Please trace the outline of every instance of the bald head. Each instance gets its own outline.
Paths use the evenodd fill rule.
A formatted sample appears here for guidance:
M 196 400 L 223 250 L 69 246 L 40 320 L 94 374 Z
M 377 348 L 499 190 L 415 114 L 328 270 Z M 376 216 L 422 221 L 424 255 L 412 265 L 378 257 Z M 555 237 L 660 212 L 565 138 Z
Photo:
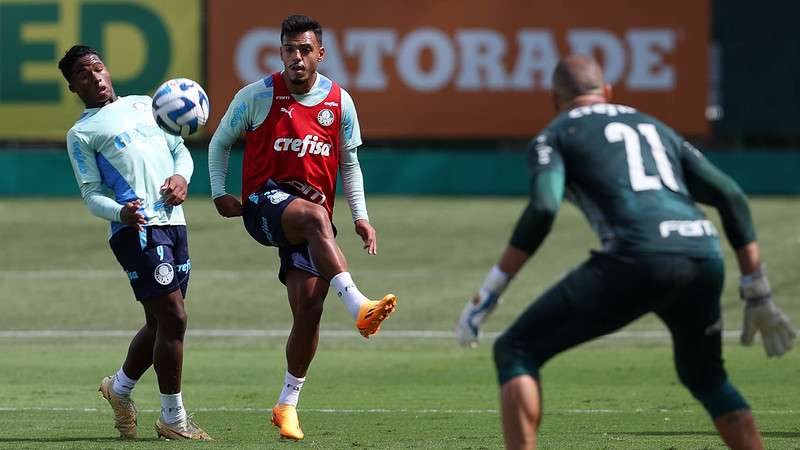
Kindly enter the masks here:
M 598 63 L 592 58 L 580 55 L 574 55 L 565 58 L 560 61 L 556 67 L 553 74 L 552 85 L 553 92 L 559 101 L 567 104 L 577 97 L 584 95 L 604 95 L 604 83 L 602 70 Z

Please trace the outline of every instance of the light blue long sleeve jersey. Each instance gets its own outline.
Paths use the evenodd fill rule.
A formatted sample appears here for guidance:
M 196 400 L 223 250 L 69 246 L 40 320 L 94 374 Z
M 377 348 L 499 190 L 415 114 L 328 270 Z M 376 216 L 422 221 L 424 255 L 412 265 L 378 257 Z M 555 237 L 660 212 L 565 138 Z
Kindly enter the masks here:
M 147 96 L 126 96 L 99 108 L 87 108 L 67 134 L 67 148 L 72 167 L 84 201 L 93 214 L 111 222 L 109 237 L 127 225 L 120 223 L 120 213 L 125 203 L 138 199 L 143 203 L 140 211 L 147 219 L 147 225 L 186 225 L 182 206 L 169 206 L 164 204 L 164 199 L 159 191 L 166 179 L 173 175 L 179 174 L 189 182 L 194 168 L 191 156 L 181 137 L 169 135 L 158 127 L 151 112 L 151 98 Z
M 212 193 L 212 199 L 226 194 L 226 181 L 230 148 L 243 132 L 257 129 L 265 120 L 272 106 L 273 86 L 260 80 L 243 87 L 235 96 L 209 143 L 209 169 Z M 340 129 L 341 143 L 339 167 L 342 179 L 342 188 L 354 221 L 361 219 L 369 219 L 367 212 L 364 192 L 363 177 L 357 155 L 357 149 L 362 143 L 359 123 L 352 97 L 342 88 L 341 97 L 342 117 Z M 307 106 L 312 106 L 324 101 L 332 87 L 332 80 L 317 72 L 317 79 L 308 93 L 300 95 L 292 94 L 296 101 Z

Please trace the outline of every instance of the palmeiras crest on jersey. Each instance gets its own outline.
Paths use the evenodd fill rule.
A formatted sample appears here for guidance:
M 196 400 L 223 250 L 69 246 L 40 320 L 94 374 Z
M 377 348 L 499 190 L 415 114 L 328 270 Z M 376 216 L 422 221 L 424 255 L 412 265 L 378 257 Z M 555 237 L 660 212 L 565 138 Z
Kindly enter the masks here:
M 318 114 L 317 119 L 320 125 L 327 127 L 331 125 L 334 120 L 334 116 L 333 112 L 329 109 L 322 109 Z
M 171 264 L 167 263 L 162 263 L 157 266 L 154 271 L 154 277 L 157 282 L 162 285 L 167 285 L 173 281 L 174 275 L 174 270 Z

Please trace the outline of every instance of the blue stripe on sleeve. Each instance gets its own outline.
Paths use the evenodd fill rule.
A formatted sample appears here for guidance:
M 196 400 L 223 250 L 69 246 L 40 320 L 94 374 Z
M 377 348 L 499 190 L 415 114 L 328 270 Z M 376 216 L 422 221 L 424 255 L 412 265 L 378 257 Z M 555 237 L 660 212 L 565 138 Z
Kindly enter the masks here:
M 81 142 L 77 139 L 73 139 L 72 144 L 73 148 L 72 155 L 78 167 L 79 173 L 82 175 L 86 175 L 88 170 L 86 163 L 85 157 L 81 151 Z
M 136 200 L 138 197 L 133 189 L 119 172 L 101 153 L 96 154 L 96 160 L 103 184 L 113 190 L 116 200 L 119 204 L 123 204 L 129 201 Z
M 263 80 L 265 87 L 267 87 L 268 88 L 273 87 L 273 79 L 272 75 L 265 77 Z
M 144 250 L 147 244 L 147 231 L 148 230 L 144 229 L 141 231 L 139 231 L 139 238 L 141 249 Z

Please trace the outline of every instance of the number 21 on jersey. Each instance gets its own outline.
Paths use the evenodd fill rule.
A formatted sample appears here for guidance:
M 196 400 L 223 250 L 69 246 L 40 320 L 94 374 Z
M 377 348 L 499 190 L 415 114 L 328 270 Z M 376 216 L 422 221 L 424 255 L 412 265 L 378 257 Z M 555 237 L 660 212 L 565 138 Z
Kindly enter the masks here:
M 680 191 L 664 146 L 655 126 L 649 123 L 638 124 L 636 129 L 626 124 L 618 122 L 611 122 L 605 128 L 605 136 L 610 143 L 623 142 L 626 153 L 631 187 L 634 191 L 659 190 L 664 186 L 675 192 Z M 651 154 L 656 164 L 658 175 L 646 175 L 640 142 L 640 135 L 644 137 L 650 149 Z

